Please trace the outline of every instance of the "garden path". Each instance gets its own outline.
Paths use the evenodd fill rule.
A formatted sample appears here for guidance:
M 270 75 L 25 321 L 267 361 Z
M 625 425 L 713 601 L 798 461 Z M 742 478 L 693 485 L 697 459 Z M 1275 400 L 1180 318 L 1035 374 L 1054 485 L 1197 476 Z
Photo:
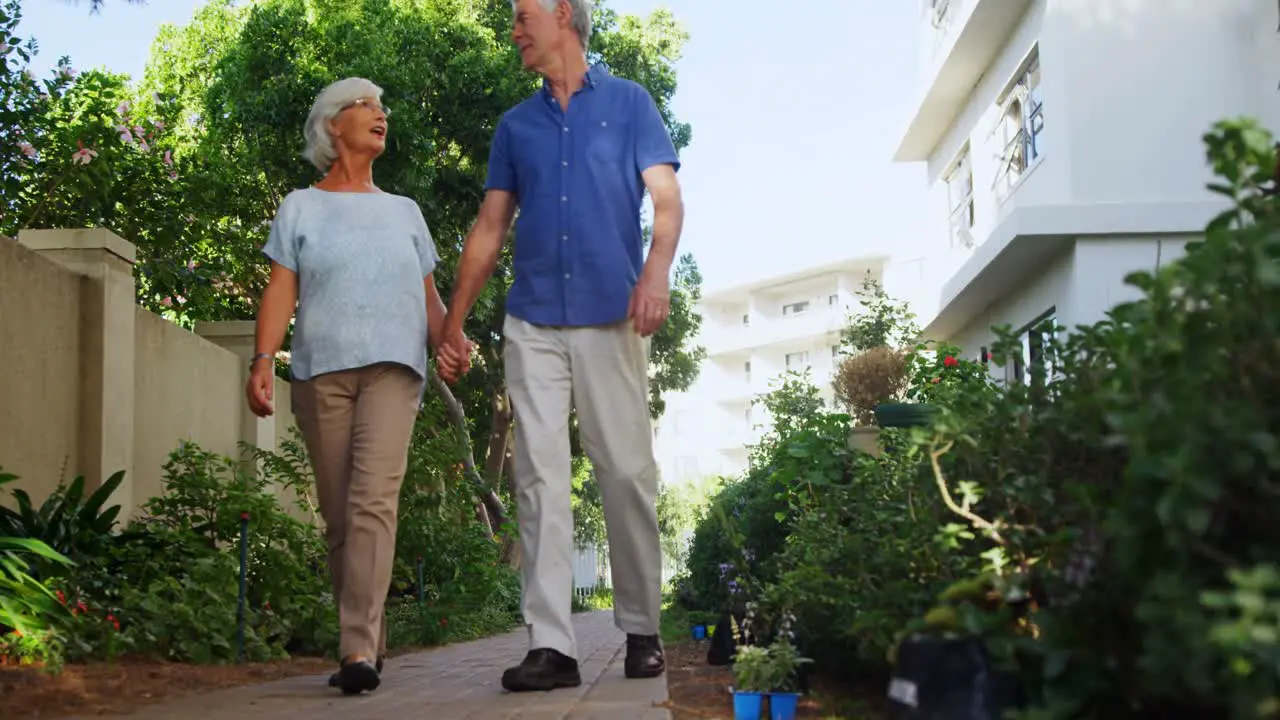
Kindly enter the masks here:
M 360 717 L 448 720 L 670 720 L 672 714 L 662 706 L 668 699 L 666 679 L 628 680 L 623 678 L 624 635 L 615 628 L 611 611 L 576 614 L 575 618 L 583 686 L 546 693 L 514 694 L 503 692 L 499 683 L 502 670 L 522 658 L 527 649 L 527 633 L 523 629 L 497 637 L 389 658 L 380 689 L 370 694 L 350 698 L 326 687 L 326 676 L 305 676 L 185 698 L 144 708 L 129 717 L 151 720 L 193 718 L 204 720 L 321 720 Z

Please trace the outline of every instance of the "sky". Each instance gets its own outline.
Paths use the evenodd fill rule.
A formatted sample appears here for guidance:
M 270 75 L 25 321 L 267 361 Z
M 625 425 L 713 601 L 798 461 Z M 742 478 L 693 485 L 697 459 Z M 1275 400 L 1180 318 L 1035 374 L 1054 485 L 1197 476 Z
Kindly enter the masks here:
M 918 92 L 917 3 L 896 0 L 805 0 L 801 2 L 744 2 L 740 0 L 605 0 L 617 12 L 645 15 L 658 7 L 668 7 L 692 36 L 677 67 L 678 89 L 672 104 L 679 119 L 692 125 L 692 143 L 682 153 L 681 179 L 687 213 L 680 250 L 694 253 L 709 290 L 863 254 L 886 254 L 917 241 L 924 230 L 924 167 L 891 163 L 891 157 Z M 185 24 L 204 0 L 152 0 L 140 5 L 108 0 L 99 13 L 90 13 L 88 0 L 24 0 L 20 36 L 35 36 L 41 48 L 32 70 L 44 72 L 66 54 L 78 71 L 99 66 L 140 78 L 158 28 L 167 23 Z

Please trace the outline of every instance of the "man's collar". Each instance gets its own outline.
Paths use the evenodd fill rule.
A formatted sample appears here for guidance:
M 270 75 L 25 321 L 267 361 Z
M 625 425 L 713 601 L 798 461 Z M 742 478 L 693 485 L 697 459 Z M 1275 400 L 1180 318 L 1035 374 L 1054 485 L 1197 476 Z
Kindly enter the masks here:
M 583 77 L 583 89 L 593 89 L 602 81 L 611 76 L 609 66 L 602 60 L 589 67 Z M 543 92 L 549 95 L 552 93 L 550 82 L 544 77 L 542 88 Z

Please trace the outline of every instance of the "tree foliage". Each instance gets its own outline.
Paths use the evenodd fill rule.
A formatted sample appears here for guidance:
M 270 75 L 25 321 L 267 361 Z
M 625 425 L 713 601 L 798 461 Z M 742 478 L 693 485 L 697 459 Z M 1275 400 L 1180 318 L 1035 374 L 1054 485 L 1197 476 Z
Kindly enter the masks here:
M 0 129 L 7 141 L 0 141 L 0 234 L 14 236 L 24 227 L 107 227 L 136 244 L 139 304 L 181 323 L 252 318 L 269 269 L 260 252 L 277 205 L 290 190 L 314 183 L 319 174 L 301 159 L 303 122 L 316 95 L 327 83 L 348 76 L 366 76 L 384 88 L 384 102 L 392 111 L 387 151 L 375 165 L 375 181 L 382 188 L 419 202 L 443 258 L 436 274 L 443 293 L 449 293 L 462 244 L 481 201 L 490 140 L 501 114 L 536 90 L 541 80 L 524 70 L 510 41 L 511 7 L 507 0 L 265 0 L 247 5 L 213 0 L 198 10 L 189 25 L 163 27 L 153 45 L 144 76 L 132 86 L 126 77 L 94 71 L 77 76 L 67 59 L 49 79 L 37 80 L 27 70 L 35 44 L 13 37 L 20 9 L 17 0 L 9 0 L 0 16 L 0 41 L 5 44 L 0 80 Z M 670 12 L 662 9 L 641 20 L 597 5 L 591 56 L 650 90 L 679 150 L 691 141 L 690 127 L 676 119 L 670 105 L 677 83 L 674 65 L 688 36 Z M 505 400 L 501 348 L 503 301 L 512 276 L 509 244 L 465 328 L 481 347 L 474 371 L 454 390 L 465 409 L 490 416 L 476 424 L 474 447 L 489 454 L 485 464 L 492 487 L 499 488 L 509 447 L 510 409 Z M 671 319 L 652 340 L 651 401 L 655 416 L 662 411 L 662 393 L 689 387 L 704 353 L 691 345 L 701 323 L 695 309 L 701 278 L 692 256 L 684 255 L 674 270 Z

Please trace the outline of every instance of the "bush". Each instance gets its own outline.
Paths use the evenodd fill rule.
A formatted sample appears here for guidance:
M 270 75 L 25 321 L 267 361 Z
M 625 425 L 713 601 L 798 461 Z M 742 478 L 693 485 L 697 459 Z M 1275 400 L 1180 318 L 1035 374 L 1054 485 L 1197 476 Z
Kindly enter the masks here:
M 1280 314 L 1280 225 L 1277 152 L 1271 137 L 1250 121 L 1221 122 L 1206 138 L 1210 161 L 1223 181 L 1212 187 L 1234 203 L 1176 263 L 1128 278 L 1142 298 L 1114 308 L 1103 321 L 1065 333 L 1050 323 L 1034 330 L 1043 341 L 1023 383 L 995 383 L 984 364 L 965 360 L 947 345 L 920 345 L 911 353 L 907 399 L 939 408 L 931 428 L 882 432 L 883 454 L 879 460 L 841 455 L 836 417 L 795 394 L 783 403 L 805 411 L 783 415 L 749 473 L 713 500 L 713 508 L 776 503 L 776 525 L 757 530 L 737 516 L 722 528 L 710 517 L 696 529 L 688 595 L 703 604 L 724 584 L 711 563 L 749 545 L 759 551 L 750 570 L 760 582 L 744 590 L 773 614 L 794 608 L 821 669 L 866 672 L 892 658 L 895 644 L 905 633 L 981 638 L 995 661 L 1018 679 L 1027 702 L 1023 720 L 1080 718 L 1261 717 L 1280 713 L 1280 527 L 1274 518 L 1280 491 Z M 894 333 L 886 302 L 871 308 L 858 339 Z M 1023 354 L 1020 343 L 1003 328 L 992 358 L 998 365 Z
M 908 378 L 908 353 L 882 346 L 841 358 L 832 381 L 836 398 L 850 413 L 855 423 L 863 426 L 875 424 L 874 410 L 878 405 L 898 399 L 906 388 Z

